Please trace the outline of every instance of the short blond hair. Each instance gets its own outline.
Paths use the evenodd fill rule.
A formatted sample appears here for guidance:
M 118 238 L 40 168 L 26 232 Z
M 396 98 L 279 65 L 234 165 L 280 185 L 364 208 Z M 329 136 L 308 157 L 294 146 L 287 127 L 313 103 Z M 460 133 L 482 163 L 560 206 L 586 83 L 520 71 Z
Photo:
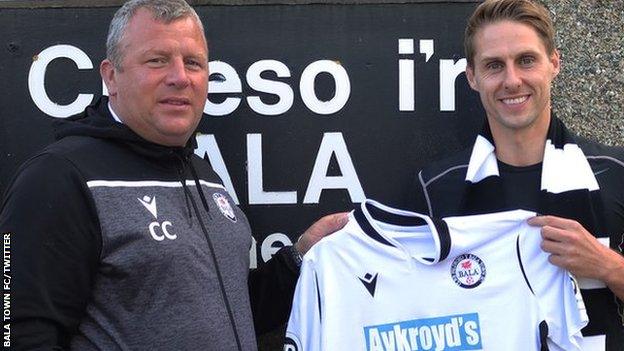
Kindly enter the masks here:
M 464 49 L 468 65 L 472 67 L 474 63 L 475 51 L 474 42 L 474 38 L 477 32 L 483 27 L 488 24 L 506 20 L 517 22 L 531 26 L 537 33 L 541 39 L 549 55 L 555 51 L 555 32 L 553 23 L 548 10 L 544 5 L 534 0 L 486 0 L 477 7 L 472 15 L 469 19 L 465 30 L 464 43 Z

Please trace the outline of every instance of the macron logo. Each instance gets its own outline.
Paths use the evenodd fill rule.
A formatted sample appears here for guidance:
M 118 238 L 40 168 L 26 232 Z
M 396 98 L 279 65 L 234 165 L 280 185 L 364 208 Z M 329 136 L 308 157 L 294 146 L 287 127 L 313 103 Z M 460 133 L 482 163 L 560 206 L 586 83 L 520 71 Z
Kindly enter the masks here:
M 359 279 L 371 295 L 373 297 L 374 297 L 376 285 L 378 275 L 377 272 L 374 276 L 369 273 L 365 273 L 367 274 L 362 278 L 359 278 Z
M 156 201 L 155 196 L 151 198 L 147 195 L 142 198 L 137 198 L 146 209 L 157 219 L 157 212 Z

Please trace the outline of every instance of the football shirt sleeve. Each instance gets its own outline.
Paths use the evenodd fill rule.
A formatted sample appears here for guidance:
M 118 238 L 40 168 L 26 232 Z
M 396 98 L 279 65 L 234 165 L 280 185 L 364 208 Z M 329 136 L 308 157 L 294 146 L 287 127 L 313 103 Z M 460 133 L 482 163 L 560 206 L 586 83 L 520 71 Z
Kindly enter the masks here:
M 284 351 L 318 351 L 322 350 L 321 339 L 322 304 L 317 274 L 314 267 L 314 263 L 307 254 L 303 261 L 300 274 L 295 291 L 291 312 L 288 323 L 285 340 Z
M 541 237 L 539 228 L 529 226 L 524 222 L 518 242 L 518 250 L 526 278 L 538 302 L 542 315 L 548 326 L 548 341 L 549 350 L 581 350 L 580 345 L 582 337 L 581 330 L 588 322 L 585 306 L 578 288 L 573 277 L 566 270 L 551 264 L 548 260 L 549 254 L 541 249 Z

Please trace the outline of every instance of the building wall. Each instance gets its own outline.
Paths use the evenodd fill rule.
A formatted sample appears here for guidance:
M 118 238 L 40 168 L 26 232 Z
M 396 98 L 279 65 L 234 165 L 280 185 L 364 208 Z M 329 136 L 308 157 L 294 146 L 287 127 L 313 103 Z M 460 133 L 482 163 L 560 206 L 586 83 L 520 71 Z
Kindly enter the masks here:
M 563 59 L 562 71 L 555 83 L 553 94 L 553 110 L 574 130 L 581 134 L 611 145 L 624 145 L 624 2 L 604 0 L 545 0 L 553 16 L 557 32 L 557 42 Z

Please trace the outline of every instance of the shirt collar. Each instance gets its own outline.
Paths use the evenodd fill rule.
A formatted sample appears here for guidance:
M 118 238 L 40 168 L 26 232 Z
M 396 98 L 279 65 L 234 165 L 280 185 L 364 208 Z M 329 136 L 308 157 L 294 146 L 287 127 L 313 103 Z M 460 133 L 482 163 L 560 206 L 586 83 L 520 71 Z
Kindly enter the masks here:
M 108 108 L 115 121 L 117 121 L 119 123 L 123 124 L 123 122 L 115 112 L 112 107 L 110 101 L 110 99 L 108 103 Z

